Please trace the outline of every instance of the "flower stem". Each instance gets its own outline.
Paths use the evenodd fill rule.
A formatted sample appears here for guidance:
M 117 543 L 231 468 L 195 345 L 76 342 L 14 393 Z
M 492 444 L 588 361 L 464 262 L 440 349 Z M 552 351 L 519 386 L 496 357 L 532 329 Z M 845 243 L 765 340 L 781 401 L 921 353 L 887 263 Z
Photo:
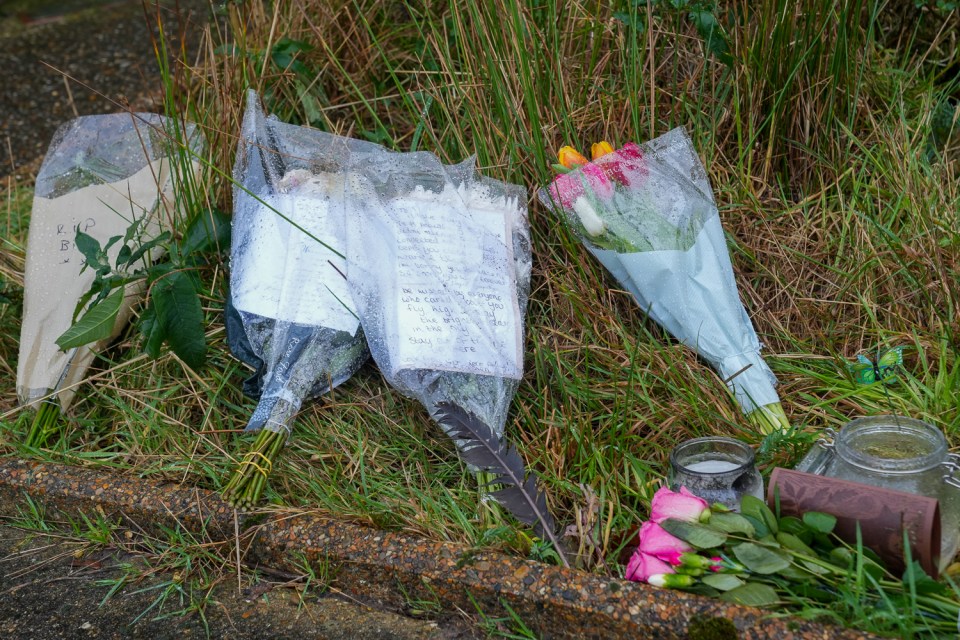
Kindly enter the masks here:
M 58 403 L 53 400 L 46 400 L 40 403 L 25 439 L 24 443 L 27 447 L 38 448 L 43 447 L 53 435 L 60 431 L 60 423 L 61 411 Z
M 233 507 L 240 510 L 251 510 L 260 500 L 268 477 L 272 470 L 274 462 L 285 444 L 287 436 L 286 432 L 279 432 L 262 429 L 256 439 L 237 466 L 222 492 L 223 499 Z
M 746 416 L 750 423 L 754 425 L 762 435 L 768 435 L 775 431 L 784 433 L 790 430 L 790 424 L 780 402 L 776 402 L 766 405 L 757 407 Z

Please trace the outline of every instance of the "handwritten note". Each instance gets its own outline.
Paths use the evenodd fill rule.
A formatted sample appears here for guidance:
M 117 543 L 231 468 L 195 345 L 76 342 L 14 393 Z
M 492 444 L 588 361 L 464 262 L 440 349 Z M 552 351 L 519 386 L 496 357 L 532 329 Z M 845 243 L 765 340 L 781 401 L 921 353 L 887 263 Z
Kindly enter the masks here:
M 328 193 L 301 187 L 288 193 L 261 197 L 263 204 L 248 196 L 242 197 L 243 205 L 234 226 L 234 233 L 238 234 L 232 257 L 231 291 L 236 309 L 265 317 L 312 326 L 321 326 L 351 333 L 356 332 L 360 322 L 350 309 L 351 300 L 345 277 L 346 265 L 341 255 L 345 249 L 342 197 L 335 189 Z
M 402 369 L 429 369 L 455 371 L 519 379 L 522 375 L 522 324 L 517 298 L 511 232 L 516 206 L 467 206 L 457 197 L 421 192 L 388 201 L 387 224 L 395 239 L 396 259 L 392 321 L 393 327 L 391 363 L 395 371 Z

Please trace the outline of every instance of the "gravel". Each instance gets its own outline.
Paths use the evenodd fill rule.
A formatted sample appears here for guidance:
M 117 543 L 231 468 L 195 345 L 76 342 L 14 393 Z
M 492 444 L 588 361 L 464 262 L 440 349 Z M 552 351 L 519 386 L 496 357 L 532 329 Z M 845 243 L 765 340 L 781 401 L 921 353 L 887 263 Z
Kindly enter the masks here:
M 210 17 L 207 3 L 200 0 L 163 0 L 158 8 L 146 9 L 140 0 L 18 0 L 11 2 L 0 1 L 0 67 L 3 71 L 3 88 L 0 95 L 0 177 L 14 175 L 20 181 L 31 178 L 57 127 L 77 115 L 117 112 L 131 107 L 137 110 L 156 110 L 155 101 L 160 94 L 160 78 L 152 40 L 157 35 L 156 16 L 159 11 L 167 34 L 185 34 L 189 46 L 196 46 L 203 26 Z M 176 46 L 177 39 L 172 37 L 171 48 Z

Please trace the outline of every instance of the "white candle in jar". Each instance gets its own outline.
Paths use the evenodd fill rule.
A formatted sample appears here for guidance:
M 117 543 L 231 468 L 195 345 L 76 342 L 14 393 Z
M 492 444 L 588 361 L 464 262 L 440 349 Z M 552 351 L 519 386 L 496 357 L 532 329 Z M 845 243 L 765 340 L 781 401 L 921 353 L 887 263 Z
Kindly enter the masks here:
M 719 473 L 731 471 L 741 466 L 739 463 L 723 459 L 714 459 L 697 462 L 692 464 L 684 465 L 687 470 L 700 473 Z

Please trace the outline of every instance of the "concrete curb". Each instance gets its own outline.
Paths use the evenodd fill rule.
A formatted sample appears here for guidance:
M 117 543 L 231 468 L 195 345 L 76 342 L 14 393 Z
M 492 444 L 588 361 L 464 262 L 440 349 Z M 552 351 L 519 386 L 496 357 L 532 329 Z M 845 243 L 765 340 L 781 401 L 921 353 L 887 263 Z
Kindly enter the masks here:
M 328 519 L 308 512 L 274 511 L 237 516 L 214 492 L 102 471 L 14 459 L 0 459 L 0 516 L 16 515 L 25 495 L 64 516 L 99 511 L 110 517 L 121 517 L 139 529 L 154 530 L 159 526 L 180 527 L 214 541 L 237 539 L 245 562 L 291 572 L 302 572 L 303 561 L 330 566 L 336 588 L 356 598 L 376 600 L 387 606 L 399 608 L 414 598 L 438 603 L 444 610 L 482 611 L 491 616 L 505 616 L 505 603 L 532 629 L 545 638 L 607 638 L 611 637 L 710 638 L 718 637 L 795 639 L 834 638 L 848 639 L 876 637 L 869 634 L 792 619 L 770 618 L 768 612 L 724 603 L 717 600 L 601 577 L 490 552 L 480 552 L 460 546 Z M 699 629 L 720 623 L 727 632 L 721 635 L 698 633 Z

